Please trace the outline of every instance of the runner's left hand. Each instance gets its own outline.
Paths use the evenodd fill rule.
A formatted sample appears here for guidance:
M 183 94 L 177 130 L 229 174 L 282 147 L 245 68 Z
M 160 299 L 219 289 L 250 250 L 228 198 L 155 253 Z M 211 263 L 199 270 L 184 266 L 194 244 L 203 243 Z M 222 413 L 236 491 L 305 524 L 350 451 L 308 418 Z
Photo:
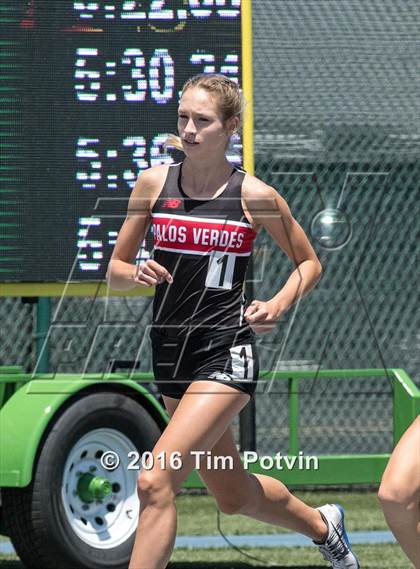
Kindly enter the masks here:
M 245 318 L 255 333 L 260 334 L 270 332 L 275 326 L 282 314 L 282 311 L 271 301 L 265 301 L 253 300 L 244 313 Z

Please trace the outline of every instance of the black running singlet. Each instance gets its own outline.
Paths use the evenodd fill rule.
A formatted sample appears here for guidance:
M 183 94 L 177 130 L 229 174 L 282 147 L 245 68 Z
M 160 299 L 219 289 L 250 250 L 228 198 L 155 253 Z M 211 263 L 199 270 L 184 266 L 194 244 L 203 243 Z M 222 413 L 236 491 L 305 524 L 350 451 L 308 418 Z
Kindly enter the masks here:
M 165 282 L 157 285 L 153 305 L 153 325 L 157 330 L 161 327 L 176 329 L 180 335 L 187 331 L 191 333 L 204 333 L 208 331 L 243 329 L 250 327 L 243 316 L 246 302 L 243 287 L 247 266 L 256 234 L 244 213 L 241 203 L 241 190 L 245 172 L 234 168 L 223 192 L 216 198 L 205 200 L 192 199 L 185 194 L 181 186 L 182 163 L 169 166 L 167 177 L 160 194 L 151 211 L 154 247 L 152 258 L 168 270 L 174 279 L 172 284 Z

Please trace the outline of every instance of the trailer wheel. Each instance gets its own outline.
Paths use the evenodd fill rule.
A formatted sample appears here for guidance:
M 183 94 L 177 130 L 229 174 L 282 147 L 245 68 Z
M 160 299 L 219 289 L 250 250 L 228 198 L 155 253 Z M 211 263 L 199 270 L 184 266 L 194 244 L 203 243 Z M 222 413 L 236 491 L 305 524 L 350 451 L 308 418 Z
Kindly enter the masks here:
M 90 394 L 77 400 L 57 419 L 40 450 L 31 484 L 24 488 L 2 488 L 3 513 L 11 540 L 23 564 L 29 569 L 127 569 L 138 520 L 139 503 L 137 495 L 137 480 L 142 460 L 136 460 L 136 455 L 152 449 L 162 431 L 147 411 L 128 396 L 104 392 Z M 113 468 L 111 451 L 121 458 L 120 466 Z M 105 456 L 111 457 L 107 466 L 103 466 Z

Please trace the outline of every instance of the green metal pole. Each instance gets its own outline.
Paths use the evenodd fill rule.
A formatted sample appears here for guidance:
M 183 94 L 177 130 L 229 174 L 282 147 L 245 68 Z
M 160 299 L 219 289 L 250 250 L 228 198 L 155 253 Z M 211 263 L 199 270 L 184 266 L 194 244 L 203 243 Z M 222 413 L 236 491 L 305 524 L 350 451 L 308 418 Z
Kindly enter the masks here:
M 49 373 L 49 344 L 48 333 L 50 324 L 51 304 L 51 299 L 48 297 L 38 297 L 37 308 L 36 331 L 36 363 L 37 361 L 35 372 L 38 373 Z
M 420 413 L 420 391 L 408 375 L 403 369 L 392 369 L 393 374 L 392 378 L 393 382 L 393 429 L 394 447 L 406 430 L 414 420 Z
M 300 377 L 292 377 L 288 379 L 288 412 L 289 434 L 289 445 L 288 454 L 292 456 L 297 456 L 299 451 L 299 381 Z

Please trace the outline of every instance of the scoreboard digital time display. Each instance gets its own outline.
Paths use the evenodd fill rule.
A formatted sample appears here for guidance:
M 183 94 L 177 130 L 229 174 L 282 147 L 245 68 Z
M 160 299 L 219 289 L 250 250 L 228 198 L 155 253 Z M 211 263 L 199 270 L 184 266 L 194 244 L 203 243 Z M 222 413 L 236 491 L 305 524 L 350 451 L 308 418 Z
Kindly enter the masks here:
M 166 152 L 163 146 L 168 134 L 176 133 L 177 107 L 182 86 L 189 77 L 198 73 L 220 72 L 241 83 L 242 71 L 241 24 L 243 7 L 240 0 L 170 0 L 126 1 L 14 0 L 7 15 L 1 18 L 2 35 L 0 61 L 9 65 L 0 67 L 2 91 L 9 89 L 10 97 L 2 97 L 3 117 L 0 142 L 2 151 L 2 210 L 0 246 L 3 259 L 0 265 L 0 282 L 78 282 L 103 280 L 118 232 L 125 217 L 128 198 L 139 174 L 146 168 L 180 159 L 180 154 Z M 242 164 L 242 143 L 238 137 L 228 157 L 232 163 Z M 145 242 L 139 255 L 148 256 Z

